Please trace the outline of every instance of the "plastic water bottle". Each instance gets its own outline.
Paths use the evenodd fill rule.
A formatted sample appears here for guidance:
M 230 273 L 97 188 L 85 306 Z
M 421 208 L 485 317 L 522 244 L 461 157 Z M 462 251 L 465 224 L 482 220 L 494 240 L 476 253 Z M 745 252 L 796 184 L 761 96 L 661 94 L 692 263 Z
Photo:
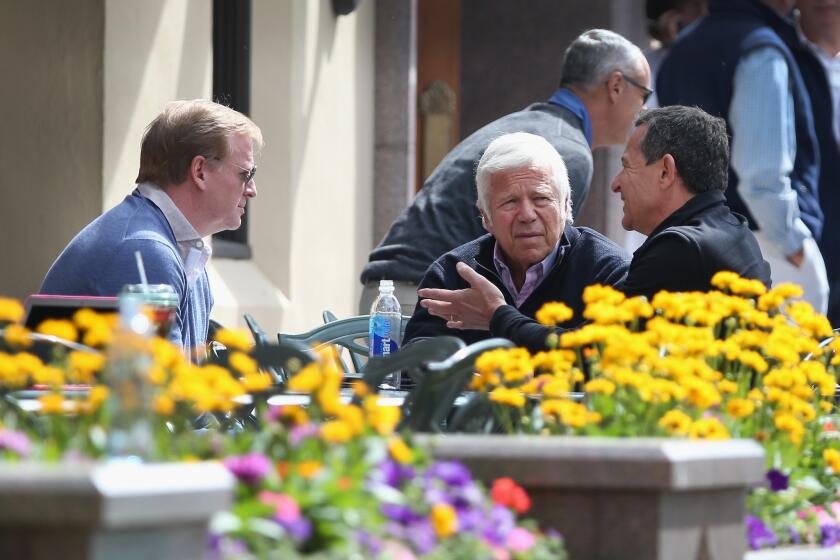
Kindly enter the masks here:
M 401 324 L 402 316 L 400 303 L 394 295 L 394 288 L 392 280 L 380 280 L 379 295 L 372 305 L 370 314 L 369 333 L 369 354 L 370 358 L 387 356 L 397 351 L 401 343 Z M 394 387 L 399 387 L 400 376 L 398 372 L 388 377 Z

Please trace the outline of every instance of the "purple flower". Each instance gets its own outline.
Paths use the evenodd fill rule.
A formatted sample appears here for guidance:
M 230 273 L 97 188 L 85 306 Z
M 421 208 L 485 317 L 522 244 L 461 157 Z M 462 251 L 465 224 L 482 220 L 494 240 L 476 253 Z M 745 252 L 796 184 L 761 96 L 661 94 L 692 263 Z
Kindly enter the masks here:
M 421 554 L 427 554 L 435 547 L 437 540 L 434 530 L 428 518 L 422 518 L 410 524 L 407 529 L 406 534 L 410 543 L 414 546 L 415 550 Z
M 515 520 L 513 512 L 504 506 L 496 505 L 491 510 L 488 522 L 484 529 L 482 535 L 486 541 L 497 546 L 503 546 L 508 534 L 515 526 Z
M 380 553 L 382 552 L 383 544 L 381 540 L 367 531 L 360 530 L 356 532 L 356 537 L 357 541 L 366 552 L 372 557 L 379 557 Z
M 319 432 L 318 426 L 313 423 L 307 423 L 292 428 L 289 433 L 288 439 L 289 443 L 292 447 L 297 447 L 304 438 L 316 436 Z
M 485 524 L 485 515 L 480 509 L 473 507 L 466 507 L 462 506 L 456 508 L 458 520 L 459 531 L 464 532 L 473 532 L 480 533 Z
M 757 550 L 763 547 L 771 547 L 778 544 L 778 540 L 775 534 L 766 526 L 762 520 L 755 516 L 751 515 L 747 515 L 745 519 L 747 527 L 747 535 L 750 546 L 753 550 Z
M 375 476 L 379 480 L 387 485 L 395 488 L 399 488 L 404 480 L 409 480 L 414 478 L 415 474 L 415 470 L 409 466 L 404 466 L 390 459 L 381 463 Z
M 251 453 L 249 454 L 229 457 L 224 460 L 224 465 L 243 483 L 253 486 L 258 484 L 268 473 L 271 469 L 272 463 L 265 455 L 257 453 Z
M 380 506 L 380 511 L 388 518 L 402 524 L 407 524 L 422 518 L 409 507 L 404 505 L 386 503 Z
M 822 534 L 822 539 L 821 543 L 823 547 L 834 547 L 840 540 L 840 528 L 836 525 L 821 525 L 820 527 Z
M 772 469 L 766 472 L 766 477 L 773 492 L 778 492 L 787 489 L 789 484 L 789 477 L 782 472 L 776 469 Z
M 427 477 L 434 478 L 442 481 L 449 486 L 463 486 L 473 481 L 470 472 L 462 463 L 455 461 L 437 461 L 429 467 L 426 473 Z
M 801 537 L 799 533 L 793 526 L 788 526 L 788 530 L 790 538 L 792 544 L 801 544 Z
M 297 519 L 290 521 L 281 521 L 280 523 L 292 537 L 296 541 L 301 542 L 307 540 L 311 535 L 313 531 L 312 523 L 305 517 L 302 516 Z
M 22 457 L 28 456 L 31 450 L 31 443 L 28 437 L 22 432 L 11 430 L 0 430 L 0 451 L 7 450 L 12 452 Z

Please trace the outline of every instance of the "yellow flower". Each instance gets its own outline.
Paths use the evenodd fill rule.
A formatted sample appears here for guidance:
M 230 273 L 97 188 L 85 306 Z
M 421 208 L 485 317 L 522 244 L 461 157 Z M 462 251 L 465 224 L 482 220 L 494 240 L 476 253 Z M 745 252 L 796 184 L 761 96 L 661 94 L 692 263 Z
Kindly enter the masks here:
M 288 388 L 293 391 L 308 393 L 315 391 L 323 383 L 324 377 L 322 373 L 321 366 L 317 361 L 309 364 L 296 373 L 289 381 Z
M 91 388 L 87 400 L 87 409 L 92 412 L 98 410 L 99 406 L 107 400 L 110 394 L 108 387 L 101 385 L 96 385 Z
M 738 387 L 737 383 L 726 379 L 722 379 L 718 384 L 718 392 L 726 394 L 733 394 L 738 391 Z
M 106 360 L 102 354 L 77 351 L 72 351 L 68 356 L 68 368 L 69 366 L 68 378 L 71 382 L 78 383 L 89 384 L 93 383 L 95 374 L 101 371 Z
M 352 438 L 352 431 L 349 425 L 342 420 L 334 420 L 325 422 L 321 427 L 320 432 L 321 437 L 326 441 L 332 443 L 344 443 L 348 441 Z
M 748 351 L 742 351 L 738 356 L 738 360 L 743 364 L 759 373 L 764 373 L 768 368 L 768 364 L 761 355 L 754 351 Z
M 64 412 L 64 398 L 62 394 L 50 393 L 52 394 L 45 395 L 38 398 L 41 407 L 39 412 L 43 414 L 58 414 Z
M 443 503 L 439 503 L 432 506 L 431 517 L 431 523 L 439 539 L 444 539 L 449 537 L 456 533 L 458 529 L 458 520 L 457 515 L 454 509 L 451 505 Z
M 75 342 L 78 338 L 78 331 L 75 326 L 71 321 L 62 319 L 47 319 L 40 324 L 36 329 L 38 333 L 54 336 L 66 340 Z
M 835 474 L 840 473 L 840 453 L 838 450 L 831 448 L 826 448 L 823 452 L 823 458 L 826 464 Z
M 588 411 L 584 405 L 575 402 L 564 400 L 554 399 L 552 400 L 545 400 L 540 404 L 542 412 L 546 416 L 554 416 L 562 423 L 573 428 L 580 428 L 590 423 L 597 423 L 602 419 L 599 413 Z
M 747 397 L 755 401 L 759 402 L 763 402 L 765 397 L 761 390 L 757 388 L 753 388 L 748 392 Z
M 31 373 L 35 384 L 44 385 L 55 388 L 62 386 L 65 382 L 64 371 L 54 366 L 45 366 Z
M 621 292 L 609 286 L 597 284 L 585 288 L 582 296 L 583 300 L 587 305 L 591 303 L 602 302 L 609 303 L 615 305 L 621 304 L 627 297 Z
M 15 348 L 27 348 L 32 345 L 31 332 L 26 328 L 20 325 L 12 323 L 7 325 L 3 330 L 3 337 L 9 345 Z
M 0 322 L 10 322 L 14 323 L 18 322 L 23 318 L 24 312 L 24 308 L 17 300 L 9 298 L 0 298 Z
M 175 410 L 175 402 L 169 395 L 161 394 L 155 397 L 153 404 L 153 408 L 158 415 L 169 416 L 173 414 Z
M 727 404 L 726 409 L 728 414 L 734 418 L 742 418 L 751 415 L 755 409 L 755 405 L 753 401 L 747 399 L 733 398 Z
M 369 385 L 365 382 L 361 380 L 355 380 L 351 385 L 354 395 L 360 397 L 364 397 L 370 394 L 371 390 Z
M 688 434 L 692 424 L 692 419 L 685 413 L 678 409 L 672 409 L 663 415 L 658 422 L 659 426 L 666 430 L 669 434 L 684 435 Z
M 82 339 L 82 343 L 90 347 L 99 348 L 110 344 L 113 339 L 113 329 L 105 323 L 99 323 L 87 329 Z
M 517 389 L 512 389 L 504 387 L 498 387 L 489 393 L 489 397 L 491 401 L 516 408 L 522 408 L 525 404 L 525 396 Z
M 273 385 L 273 379 L 269 374 L 261 372 L 256 371 L 245 374 L 241 381 L 242 384 L 246 391 L 250 393 L 256 393 L 264 391 Z
M 719 271 L 711 278 L 711 285 L 716 288 L 723 290 L 728 290 L 733 282 L 741 278 L 737 273 L 730 271 Z
M 307 412 L 303 407 L 295 405 L 286 405 L 281 407 L 280 412 L 280 417 L 289 420 L 293 425 L 299 426 L 307 423 L 309 419 Z
M 775 416 L 775 427 L 780 430 L 788 432 L 790 441 L 796 445 L 801 443 L 804 433 L 804 426 L 796 417 L 788 413 L 780 413 Z
M 172 368 L 184 360 L 183 355 L 175 345 L 168 341 L 158 337 L 156 337 L 150 340 L 150 346 L 155 364 L 163 368 Z
M 543 305 L 537 312 L 535 317 L 538 322 L 543 325 L 552 327 L 570 320 L 573 316 L 573 311 L 565 304 L 558 302 L 551 302 Z
M 390 434 L 396 429 L 401 417 L 401 411 L 399 407 L 393 406 L 380 406 L 377 404 L 378 398 L 375 394 L 365 398 L 365 407 L 370 425 L 381 435 L 386 435 Z M 368 403 L 372 401 L 370 405 Z
M 615 391 L 615 384 L 607 379 L 602 378 L 598 378 L 587 382 L 584 386 L 584 391 L 588 393 L 599 393 L 607 395 L 612 395 Z
M 250 350 L 253 345 L 253 341 L 249 332 L 244 329 L 220 329 L 215 334 L 215 340 L 231 350 L 238 350 L 246 352 Z
M 257 369 L 257 364 L 255 360 L 243 352 L 237 351 L 230 352 L 229 363 L 232 368 L 244 375 L 256 373 Z
M 707 417 L 698 420 L 692 424 L 689 434 L 692 439 L 706 439 L 721 440 L 730 438 L 729 430 L 715 417 Z
M 299 463 L 296 467 L 297 474 L 306 479 L 312 479 L 320 473 L 322 469 L 322 465 L 319 461 L 313 460 L 309 460 Z
M 394 436 L 388 439 L 388 447 L 391 457 L 396 461 L 403 464 L 411 463 L 414 459 L 414 452 L 400 437 Z

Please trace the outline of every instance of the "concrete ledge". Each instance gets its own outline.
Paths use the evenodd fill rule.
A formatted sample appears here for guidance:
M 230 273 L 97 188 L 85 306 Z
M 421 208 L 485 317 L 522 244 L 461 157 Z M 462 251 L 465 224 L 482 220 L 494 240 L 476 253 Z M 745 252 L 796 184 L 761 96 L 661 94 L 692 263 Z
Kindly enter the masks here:
M 228 507 L 232 501 L 234 479 L 220 463 L 144 464 L 117 463 L 101 464 L 48 464 L 24 463 L 0 463 L 0 559 L 33 559 L 62 558 L 67 559 L 202 558 L 207 544 L 207 524 L 211 515 Z
M 762 481 L 764 476 L 764 451 L 752 440 L 700 441 L 653 439 L 483 435 L 465 435 L 418 436 L 418 442 L 428 445 L 435 458 L 460 460 L 470 468 L 476 477 L 488 483 L 499 477 L 509 476 L 525 487 L 534 501 L 530 515 L 544 528 L 555 528 L 563 534 L 571 558 L 604 559 L 662 560 L 678 558 L 712 560 L 729 560 L 743 557 L 747 550 L 744 521 L 746 492 L 749 487 Z

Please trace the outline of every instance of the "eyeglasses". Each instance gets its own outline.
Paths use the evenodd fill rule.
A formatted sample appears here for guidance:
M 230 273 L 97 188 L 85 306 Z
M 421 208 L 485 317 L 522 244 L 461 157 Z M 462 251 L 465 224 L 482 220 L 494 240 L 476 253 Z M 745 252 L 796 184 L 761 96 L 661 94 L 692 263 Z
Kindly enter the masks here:
M 244 172 L 244 176 L 245 178 L 244 182 L 248 183 L 253 180 L 255 175 L 257 171 L 257 167 L 256 165 L 249 169 L 232 162 L 230 163 Z M 210 158 L 224 163 L 222 159 L 216 156 L 212 156 Z
M 643 85 L 637 81 L 629 77 L 625 74 L 621 73 L 622 77 L 630 84 L 644 92 L 643 103 L 647 103 L 647 102 L 650 97 L 654 92 L 653 90 Z
M 245 182 L 247 183 L 253 180 L 255 175 L 257 171 L 257 167 L 256 165 L 249 169 L 241 166 L 237 164 L 230 162 L 235 166 L 243 171 L 245 175 Z

